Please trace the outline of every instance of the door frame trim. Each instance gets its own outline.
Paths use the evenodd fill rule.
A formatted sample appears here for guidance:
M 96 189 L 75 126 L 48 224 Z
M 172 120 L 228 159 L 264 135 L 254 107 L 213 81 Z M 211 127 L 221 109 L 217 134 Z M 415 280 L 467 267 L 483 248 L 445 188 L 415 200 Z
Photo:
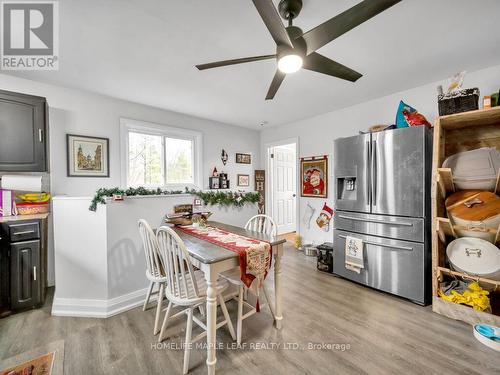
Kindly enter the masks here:
M 282 146 L 291 144 L 295 144 L 295 153 L 296 161 L 295 165 L 296 173 L 296 179 L 295 192 L 296 196 L 295 221 L 295 232 L 299 235 L 300 227 L 299 215 L 300 209 L 300 198 L 298 190 L 299 190 L 299 162 L 300 146 L 298 136 L 266 143 L 264 145 L 265 165 L 266 191 L 265 213 L 272 215 L 272 184 L 271 173 L 272 161 L 270 157 L 270 149 L 278 146 Z

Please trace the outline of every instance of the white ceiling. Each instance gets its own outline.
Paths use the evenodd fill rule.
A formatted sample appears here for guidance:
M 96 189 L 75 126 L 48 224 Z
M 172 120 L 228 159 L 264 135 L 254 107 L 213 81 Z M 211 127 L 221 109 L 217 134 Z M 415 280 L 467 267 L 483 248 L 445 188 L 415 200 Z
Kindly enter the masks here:
M 270 126 L 286 123 L 324 113 L 370 99 L 438 80 L 464 69 L 475 70 L 500 63 L 500 0 L 405 0 L 325 46 L 319 52 L 364 74 L 358 82 L 352 83 L 304 70 L 287 77 L 273 101 L 264 100 L 276 67 L 276 62 L 272 60 L 201 71 L 194 68 L 195 64 L 227 59 L 274 53 L 275 44 L 250 0 L 60 0 L 60 70 L 56 72 L 5 72 L 27 78 L 90 91 L 236 125 L 257 128 L 263 120 Z M 306 31 L 359 2 L 359 0 L 304 0 L 304 7 L 295 24 Z

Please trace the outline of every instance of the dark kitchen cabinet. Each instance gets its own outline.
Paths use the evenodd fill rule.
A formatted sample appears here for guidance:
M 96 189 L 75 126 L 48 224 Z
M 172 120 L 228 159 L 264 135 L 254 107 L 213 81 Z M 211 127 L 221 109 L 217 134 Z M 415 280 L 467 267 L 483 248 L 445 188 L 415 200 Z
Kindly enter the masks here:
M 32 240 L 10 244 L 10 258 L 11 262 L 10 273 L 10 304 L 12 310 L 19 310 L 33 307 L 41 304 L 40 249 L 40 240 Z
M 40 172 L 47 171 L 47 124 L 48 110 L 45 98 L 0 90 L 0 171 L 29 172 Z
M 7 222 L 0 225 L 0 310 L 16 312 L 41 306 L 45 300 L 46 277 L 47 238 L 46 234 L 47 219 L 37 220 Z

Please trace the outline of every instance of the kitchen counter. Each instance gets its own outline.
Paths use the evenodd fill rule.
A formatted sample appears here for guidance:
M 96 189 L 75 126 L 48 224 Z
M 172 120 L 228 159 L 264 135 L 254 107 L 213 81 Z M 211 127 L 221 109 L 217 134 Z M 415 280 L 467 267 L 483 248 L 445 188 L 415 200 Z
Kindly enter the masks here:
M 39 219 L 40 220 L 47 219 L 50 214 L 51 213 L 46 213 L 42 214 L 25 215 L 9 216 L 0 216 L 0 223 L 14 222 L 19 221 L 31 220 L 35 220 Z

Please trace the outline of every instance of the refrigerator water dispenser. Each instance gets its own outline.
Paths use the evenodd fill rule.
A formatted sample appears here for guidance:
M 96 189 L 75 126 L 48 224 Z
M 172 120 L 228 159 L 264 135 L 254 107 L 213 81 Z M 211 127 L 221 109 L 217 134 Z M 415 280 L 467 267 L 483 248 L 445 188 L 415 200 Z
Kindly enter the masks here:
M 337 199 L 346 200 L 356 200 L 356 177 L 338 177 L 337 180 Z

